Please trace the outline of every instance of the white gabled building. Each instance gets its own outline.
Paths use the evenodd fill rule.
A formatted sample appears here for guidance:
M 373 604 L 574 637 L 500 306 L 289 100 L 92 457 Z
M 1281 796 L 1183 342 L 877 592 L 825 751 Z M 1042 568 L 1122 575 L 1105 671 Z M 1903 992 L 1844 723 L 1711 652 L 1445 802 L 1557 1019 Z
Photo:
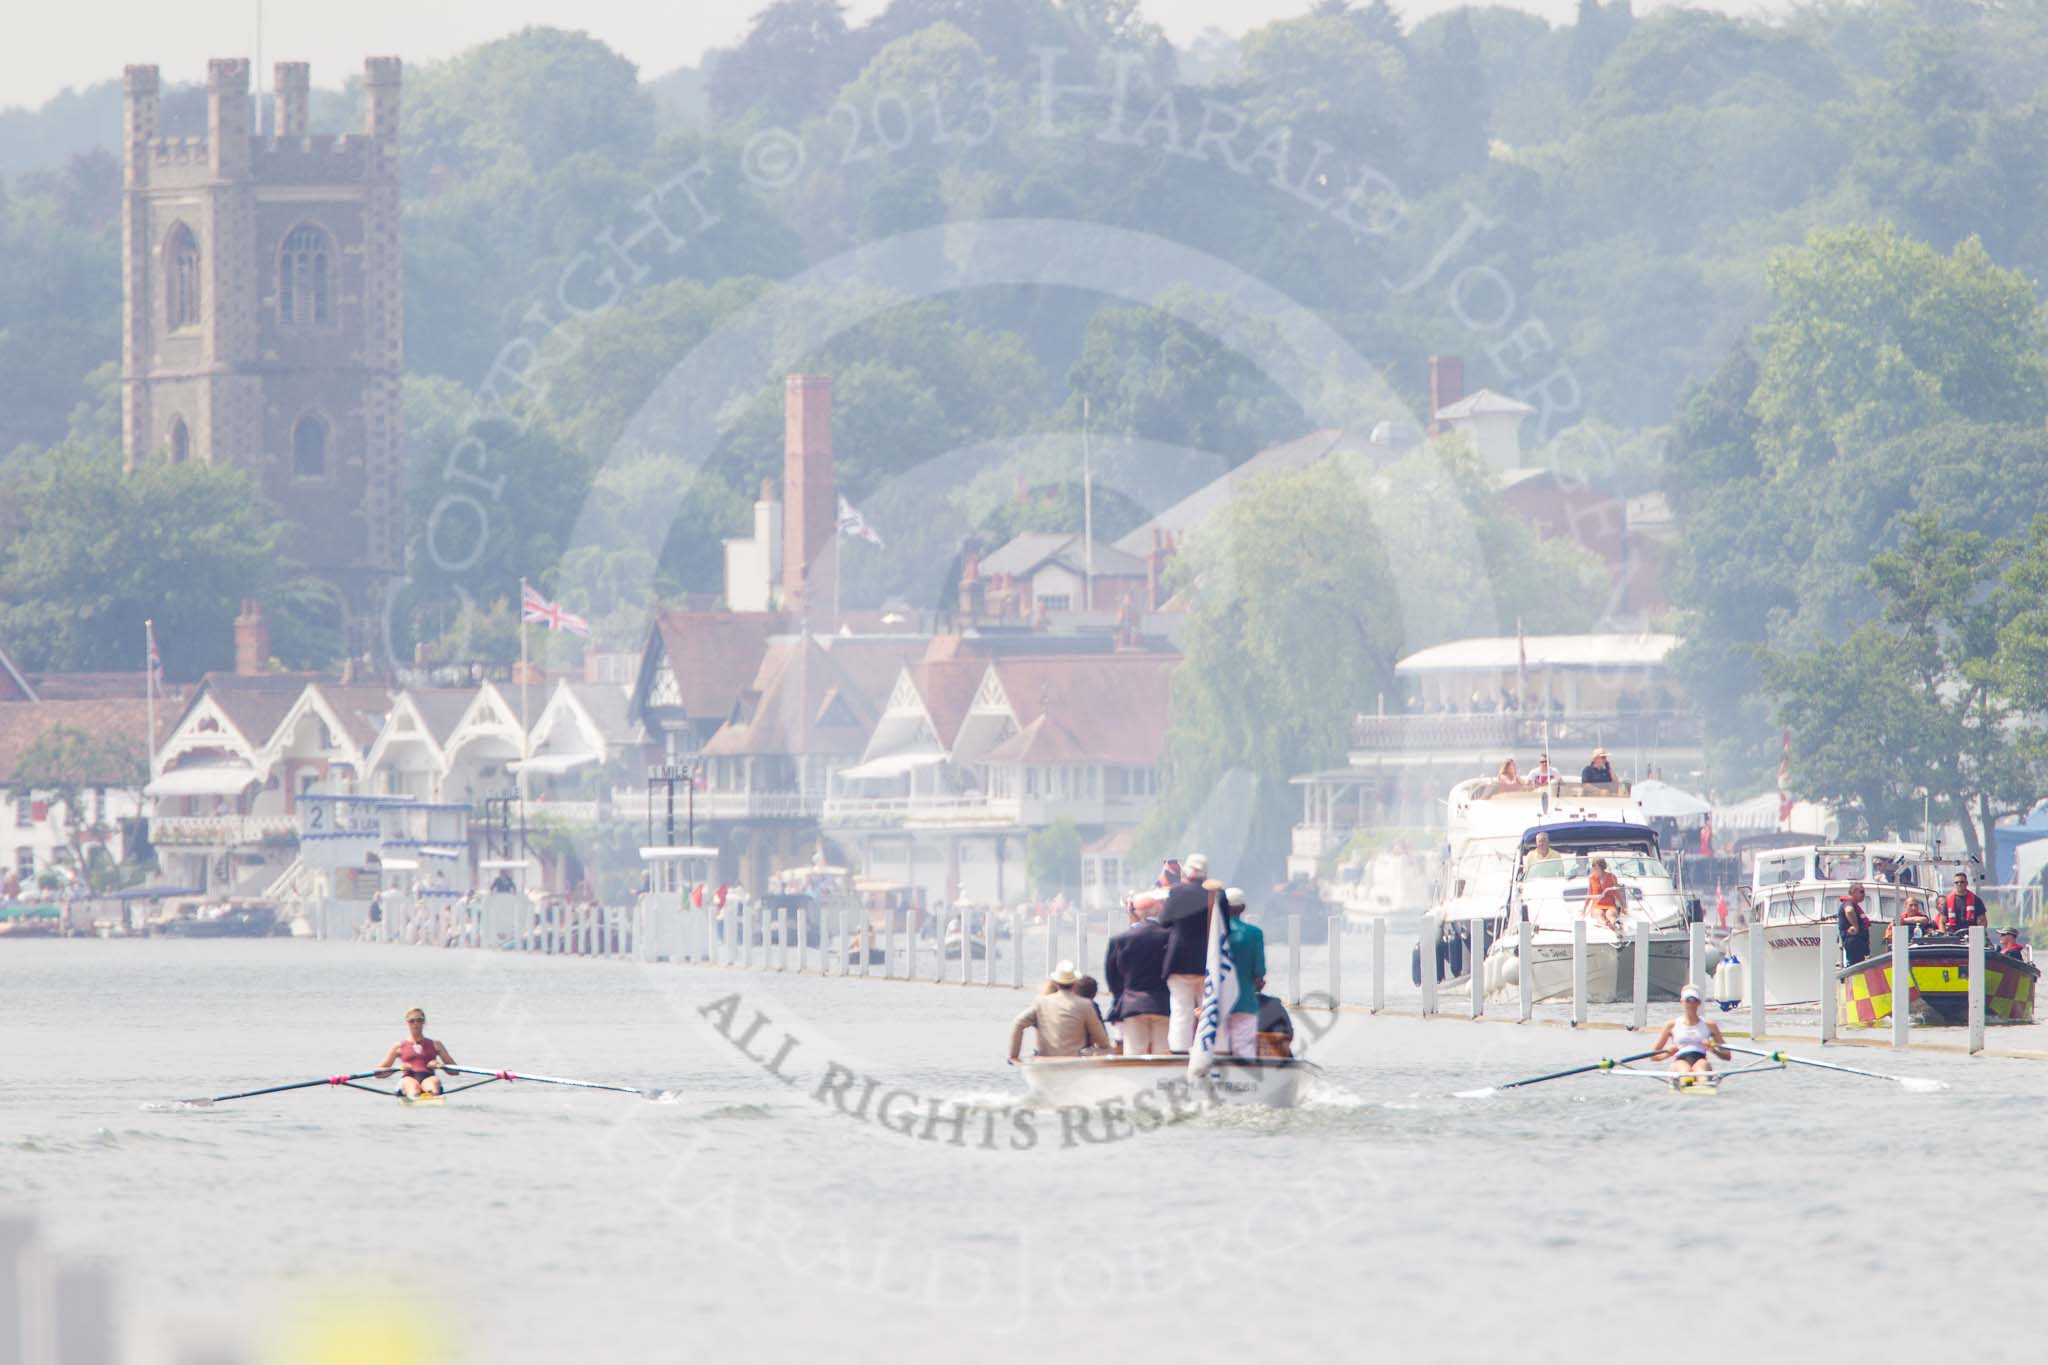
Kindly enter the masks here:
M 1010 903 L 1025 893 L 1024 842 L 1031 833 L 1062 820 L 1074 824 L 1086 844 L 1137 825 L 1156 796 L 1169 716 L 1170 680 L 1178 655 L 1135 652 L 930 658 L 903 670 L 860 761 L 837 772 L 822 816 L 825 833 L 843 845 L 869 875 L 915 886 L 932 902 L 992 906 Z M 1103 904 L 1117 889 L 1099 886 L 1094 899 Z

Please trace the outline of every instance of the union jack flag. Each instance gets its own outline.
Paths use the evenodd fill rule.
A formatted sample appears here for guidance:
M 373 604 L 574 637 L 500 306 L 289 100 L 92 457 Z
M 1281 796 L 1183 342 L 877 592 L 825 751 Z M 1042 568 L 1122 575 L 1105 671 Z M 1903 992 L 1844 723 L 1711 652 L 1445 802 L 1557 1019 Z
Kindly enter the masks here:
M 528 624 L 544 624 L 553 632 L 564 632 L 584 636 L 591 634 L 588 620 L 568 611 L 558 603 L 547 599 L 529 584 L 522 583 L 522 622 Z

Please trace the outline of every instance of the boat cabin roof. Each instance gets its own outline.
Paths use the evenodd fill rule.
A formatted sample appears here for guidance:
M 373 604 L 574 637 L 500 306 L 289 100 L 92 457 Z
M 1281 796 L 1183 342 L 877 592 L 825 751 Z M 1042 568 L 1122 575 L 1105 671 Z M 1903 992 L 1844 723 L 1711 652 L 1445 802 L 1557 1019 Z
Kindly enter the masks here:
M 1534 847 L 1537 836 L 1546 834 L 1551 847 L 1560 851 L 1645 853 L 1655 857 L 1658 852 L 1658 835 L 1650 826 L 1617 821 L 1572 821 L 1532 826 L 1523 833 L 1520 846 L 1525 853 Z

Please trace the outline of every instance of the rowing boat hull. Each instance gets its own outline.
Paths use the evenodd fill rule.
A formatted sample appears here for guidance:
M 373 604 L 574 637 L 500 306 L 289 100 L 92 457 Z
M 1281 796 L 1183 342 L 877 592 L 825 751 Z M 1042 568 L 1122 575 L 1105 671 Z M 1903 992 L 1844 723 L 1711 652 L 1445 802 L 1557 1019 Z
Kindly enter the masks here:
M 1962 1027 L 1968 1025 L 1969 956 L 1966 944 L 1915 944 L 1911 956 L 1910 1019 L 1914 1025 L 1932 1027 Z M 1888 954 L 1842 969 L 1838 975 L 1838 1003 L 1841 1022 L 1848 1027 L 1874 1027 L 1891 1019 L 1894 994 L 1892 960 Z M 1988 951 L 1984 956 L 1986 1025 L 2032 1023 L 2039 970 L 2034 964 L 2003 954 Z
M 1096 1106 L 1108 1101 L 1130 1103 L 1135 1095 L 1188 1086 L 1189 1064 L 1186 1056 L 1107 1056 L 1072 1058 L 1038 1058 L 1019 1062 L 1032 1103 L 1041 1107 Z M 1206 1079 L 1191 1093 L 1196 1104 L 1293 1108 L 1301 1105 L 1319 1068 L 1303 1059 L 1216 1057 Z

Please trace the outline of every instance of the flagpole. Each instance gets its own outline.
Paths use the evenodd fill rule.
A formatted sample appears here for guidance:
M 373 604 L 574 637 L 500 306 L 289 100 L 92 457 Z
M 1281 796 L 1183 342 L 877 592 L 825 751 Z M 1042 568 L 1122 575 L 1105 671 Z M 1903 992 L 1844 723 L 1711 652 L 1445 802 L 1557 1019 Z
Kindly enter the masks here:
M 1092 516 L 1092 466 L 1089 433 L 1090 406 L 1088 396 L 1083 396 L 1083 429 L 1082 436 L 1083 454 L 1084 550 L 1084 590 L 1081 608 L 1084 613 L 1093 610 L 1092 581 L 1094 574 Z
M 149 748 L 147 758 L 151 779 L 156 778 L 157 748 L 156 704 L 156 653 L 153 635 L 153 619 L 145 619 L 145 638 L 146 710 Z
M 527 762 L 530 757 L 530 729 L 528 717 L 528 681 L 530 674 L 530 660 L 525 605 L 528 592 L 528 581 L 523 576 L 520 581 L 520 599 L 517 609 L 521 656 L 520 683 L 521 760 L 516 790 L 520 804 L 522 840 L 521 856 L 524 860 L 527 851 L 524 845 L 529 781 Z

